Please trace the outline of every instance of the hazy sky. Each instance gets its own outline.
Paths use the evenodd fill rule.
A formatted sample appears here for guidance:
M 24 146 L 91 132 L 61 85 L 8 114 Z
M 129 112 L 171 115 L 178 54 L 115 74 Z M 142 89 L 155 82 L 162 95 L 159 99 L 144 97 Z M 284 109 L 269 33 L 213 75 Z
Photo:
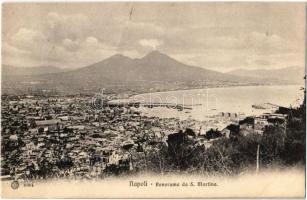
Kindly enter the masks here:
M 3 4 L 2 35 L 2 60 L 4 64 L 23 66 L 52 65 L 65 68 L 77 68 L 100 61 L 116 53 L 120 53 L 135 58 L 141 57 L 151 51 L 156 49 L 184 63 L 220 71 L 228 71 L 239 68 L 249 69 L 262 68 L 270 69 L 294 66 L 304 66 L 305 42 L 305 8 L 303 3 L 172 3 L 133 3 L 104 3 L 36 4 Z

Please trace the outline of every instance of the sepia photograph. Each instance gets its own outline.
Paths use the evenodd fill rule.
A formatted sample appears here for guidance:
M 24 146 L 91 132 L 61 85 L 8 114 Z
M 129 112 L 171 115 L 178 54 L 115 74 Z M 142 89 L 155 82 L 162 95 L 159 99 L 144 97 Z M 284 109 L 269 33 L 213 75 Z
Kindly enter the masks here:
M 167 2 L 26 2 L 2 3 L 1 38 L 1 198 L 202 198 L 305 198 L 306 177 L 306 91 L 305 87 L 306 47 L 306 2 Z

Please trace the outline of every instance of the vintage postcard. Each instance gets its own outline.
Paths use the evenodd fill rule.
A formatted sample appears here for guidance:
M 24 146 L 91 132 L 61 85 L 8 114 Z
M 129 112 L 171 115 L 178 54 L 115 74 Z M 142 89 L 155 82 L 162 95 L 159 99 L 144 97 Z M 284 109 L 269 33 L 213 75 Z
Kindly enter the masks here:
M 2 3 L 1 126 L 1 197 L 6 198 L 305 198 L 306 135 L 305 80 L 306 30 L 306 3 L 250 2 L 114 2 L 10 3 Z

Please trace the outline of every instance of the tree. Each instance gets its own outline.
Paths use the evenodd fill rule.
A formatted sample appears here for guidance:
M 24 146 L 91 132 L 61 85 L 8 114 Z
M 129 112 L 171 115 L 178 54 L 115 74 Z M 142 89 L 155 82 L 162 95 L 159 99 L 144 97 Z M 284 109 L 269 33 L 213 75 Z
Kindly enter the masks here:
M 271 126 L 266 126 L 263 135 L 261 142 L 262 154 L 262 159 L 261 159 L 264 164 L 270 164 L 273 162 L 282 162 L 281 158 L 281 154 L 284 148 L 285 143 L 285 139 L 286 133 L 284 127 L 283 127 L 279 125 L 269 125 Z
M 303 105 L 290 115 L 287 121 L 287 126 L 285 140 L 285 145 L 284 150 L 282 154 L 282 157 L 285 162 L 289 164 L 294 164 L 299 162 L 304 163 L 305 163 L 306 157 L 306 113 L 305 104 L 303 104 Z

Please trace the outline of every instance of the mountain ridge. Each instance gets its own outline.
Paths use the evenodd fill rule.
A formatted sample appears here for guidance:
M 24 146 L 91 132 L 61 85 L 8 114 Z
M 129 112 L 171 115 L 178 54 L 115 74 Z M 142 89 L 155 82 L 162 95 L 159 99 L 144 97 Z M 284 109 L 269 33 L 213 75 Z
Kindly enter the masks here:
M 243 76 L 248 77 L 262 78 L 271 79 L 276 79 L 298 83 L 302 82 L 305 74 L 305 70 L 304 67 L 294 66 L 290 67 L 286 67 L 278 69 L 249 69 L 238 69 L 228 72 L 228 74 Z
M 131 90 L 142 92 L 146 91 L 150 88 L 155 88 L 156 91 L 161 90 L 168 90 L 211 87 L 221 87 L 239 85 L 256 85 L 277 83 L 278 84 L 284 84 L 285 81 L 276 80 L 259 77 L 245 77 L 234 74 L 223 73 L 196 66 L 192 66 L 182 63 L 159 51 L 153 51 L 141 58 L 130 58 L 120 54 L 116 54 L 96 63 L 78 69 L 57 73 L 35 74 L 24 76 L 20 76 L 18 84 L 16 83 L 16 79 L 3 76 L 5 86 L 12 88 L 11 85 L 14 85 L 20 88 L 31 88 L 35 87 L 43 89 L 48 88 L 57 88 L 62 91 L 79 91 L 98 90 L 102 88 L 108 88 L 115 91 L 121 90 L 123 92 Z M 39 84 L 33 85 L 28 83 L 35 82 Z M 19 82 L 25 83 L 22 86 Z
M 46 66 L 48 65 L 40 66 L 22 67 L 15 66 L 9 65 L 2 65 L 2 74 L 5 76 L 10 75 L 14 76 L 29 75 L 36 75 L 54 73 L 61 73 L 67 71 L 67 69 L 63 69 L 59 67 L 53 66 Z

